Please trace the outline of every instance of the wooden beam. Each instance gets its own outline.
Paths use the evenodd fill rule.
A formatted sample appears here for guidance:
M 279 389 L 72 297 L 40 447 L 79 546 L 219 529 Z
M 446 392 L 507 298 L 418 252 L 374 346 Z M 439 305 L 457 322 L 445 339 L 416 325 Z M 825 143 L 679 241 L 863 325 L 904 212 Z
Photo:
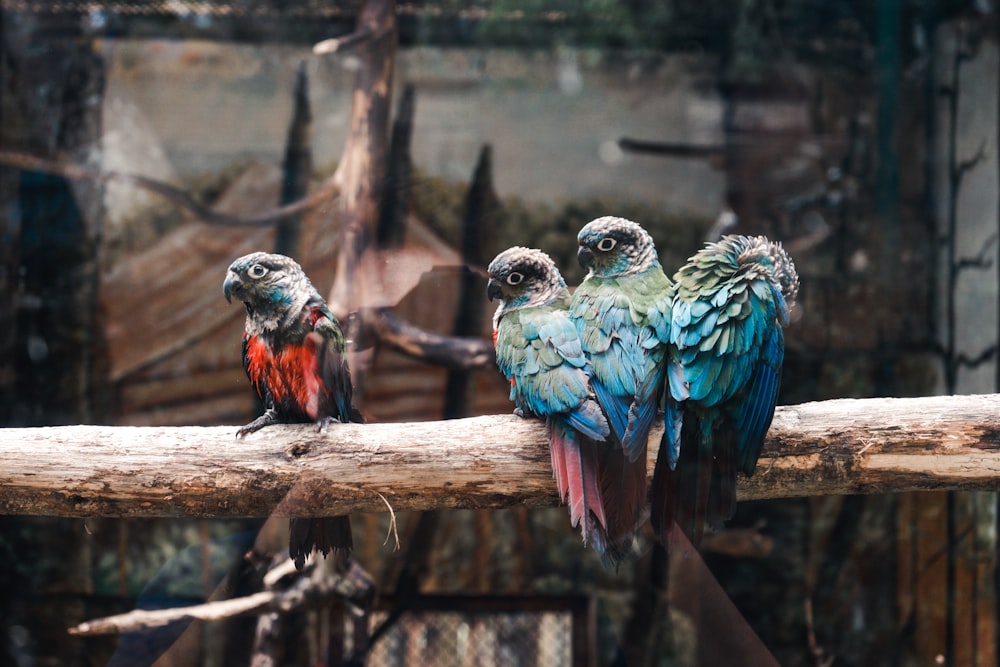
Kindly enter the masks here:
M 0 430 L 0 513 L 76 517 L 248 517 L 369 512 L 437 509 L 556 505 L 545 430 L 539 421 L 497 415 L 438 422 L 334 425 L 321 434 L 311 425 L 273 426 L 237 441 L 234 427 L 135 427 L 77 426 Z M 927 489 L 1000 490 L 1000 394 L 906 399 L 833 400 L 778 408 L 756 475 L 740 479 L 738 493 L 740 500 L 840 494 L 896 492 Z M 655 429 L 650 442 L 650 472 L 658 447 L 660 431 Z

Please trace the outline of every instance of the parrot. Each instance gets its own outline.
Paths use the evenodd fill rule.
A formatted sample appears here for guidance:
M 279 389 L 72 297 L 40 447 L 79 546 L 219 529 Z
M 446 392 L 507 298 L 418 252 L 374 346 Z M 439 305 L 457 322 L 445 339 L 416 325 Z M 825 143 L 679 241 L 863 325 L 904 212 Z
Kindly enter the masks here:
M 675 288 L 661 267 L 653 239 L 639 224 L 621 217 L 603 216 L 588 222 L 578 233 L 578 260 L 588 274 L 573 294 L 569 307 L 569 316 L 579 334 L 582 347 L 592 366 L 591 384 L 597 401 L 608 419 L 612 438 L 624 453 L 625 461 L 617 487 L 622 502 L 637 527 L 644 519 L 646 500 L 647 439 L 658 411 L 664 387 L 671 304 Z
M 566 283 L 551 258 L 543 251 L 517 246 L 499 253 L 488 265 L 487 297 L 501 301 L 493 318 L 493 337 L 498 368 L 510 383 L 510 396 L 519 417 L 544 419 L 548 435 L 552 465 L 560 500 L 568 504 L 572 526 L 580 526 L 584 544 L 591 544 L 606 564 L 617 565 L 630 551 L 635 532 L 634 507 L 624 507 L 617 485 L 627 462 L 619 446 L 609 441 L 610 427 L 590 387 L 591 365 L 584 354 L 578 334 L 567 313 L 570 296 Z
M 697 547 L 707 526 L 713 528 L 732 517 L 736 503 L 735 488 L 737 471 L 752 475 L 774 414 L 784 353 L 783 327 L 787 326 L 800 286 L 793 262 L 781 245 L 761 236 L 726 235 L 718 242 L 705 244 L 674 276 L 676 293 L 671 307 L 670 340 L 664 403 L 664 432 L 654 469 L 651 496 L 651 523 L 658 538 L 665 543 L 675 520 Z
M 364 422 L 363 416 L 353 404 L 353 390 L 346 352 L 346 339 L 339 323 L 297 262 L 284 255 L 256 252 L 237 258 L 229 267 L 222 287 L 227 302 L 236 299 L 244 304 L 247 313 L 242 343 L 243 368 L 265 408 L 264 413 L 236 431 L 239 438 L 273 424 L 315 422 L 321 431 L 333 423 Z M 290 519 L 289 553 L 299 570 L 315 547 L 326 557 L 331 551 L 347 559 L 353 546 L 349 516 Z

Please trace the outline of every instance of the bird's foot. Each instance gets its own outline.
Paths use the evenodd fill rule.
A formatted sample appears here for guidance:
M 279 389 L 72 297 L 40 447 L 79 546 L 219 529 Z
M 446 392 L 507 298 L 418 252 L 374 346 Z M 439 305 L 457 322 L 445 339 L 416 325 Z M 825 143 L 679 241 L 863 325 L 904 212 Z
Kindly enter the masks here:
M 512 411 L 514 415 L 520 418 L 527 418 L 526 414 L 525 413 L 521 408 L 516 408 Z
M 329 426 L 333 424 L 341 424 L 342 422 L 338 419 L 332 416 L 328 416 L 318 420 L 316 424 L 317 432 L 322 433 L 326 432 Z
M 277 413 L 272 409 L 268 409 L 260 416 L 251 422 L 245 425 L 238 430 L 235 437 L 238 439 L 246 435 L 257 431 L 267 426 L 280 423 Z

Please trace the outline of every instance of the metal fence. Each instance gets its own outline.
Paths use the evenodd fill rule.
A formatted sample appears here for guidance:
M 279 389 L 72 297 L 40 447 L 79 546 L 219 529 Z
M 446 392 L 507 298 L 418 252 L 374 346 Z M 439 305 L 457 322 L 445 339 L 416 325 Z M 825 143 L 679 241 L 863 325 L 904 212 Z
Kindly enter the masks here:
M 406 609 L 380 611 L 372 616 L 372 628 L 377 635 L 365 663 L 369 667 L 410 667 L 418 665 L 432 667 L 556 667 L 593 664 L 593 614 L 590 599 L 583 596 L 518 596 L 514 597 L 452 596 L 422 596 L 413 604 L 407 604 Z

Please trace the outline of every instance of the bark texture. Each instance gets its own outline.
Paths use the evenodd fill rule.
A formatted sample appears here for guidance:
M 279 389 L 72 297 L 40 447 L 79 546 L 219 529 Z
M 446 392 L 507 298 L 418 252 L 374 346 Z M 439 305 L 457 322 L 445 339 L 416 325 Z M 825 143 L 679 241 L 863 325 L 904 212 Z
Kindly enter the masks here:
M 236 427 L 130 427 L 74 426 L 0 430 L 0 513 L 76 517 L 258 517 L 272 514 L 319 515 L 359 512 L 414 510 L 556 505 L 545 431 L 540 421 L 494 415 L 437 422 L 332 425 L 324 434 L 309 425 L 275 425 L 236 441 Z M 990 490 L 1000 489 L 1000 394 L 906 399 L 833 400 L 778 408 L 755 476 L 740 478 L 738 494 L 740 500 L 935 489 Z M 650 473 L 658 449 L 660 430 L 655 428 L 650 441 Z

